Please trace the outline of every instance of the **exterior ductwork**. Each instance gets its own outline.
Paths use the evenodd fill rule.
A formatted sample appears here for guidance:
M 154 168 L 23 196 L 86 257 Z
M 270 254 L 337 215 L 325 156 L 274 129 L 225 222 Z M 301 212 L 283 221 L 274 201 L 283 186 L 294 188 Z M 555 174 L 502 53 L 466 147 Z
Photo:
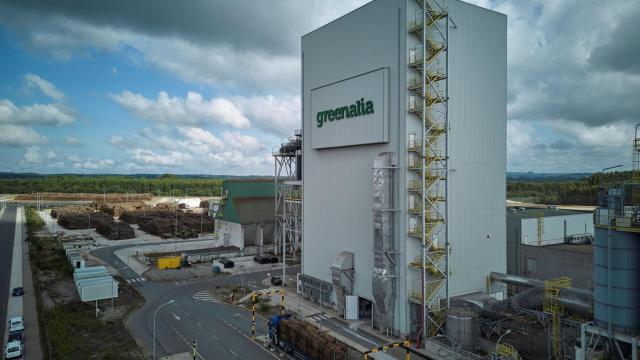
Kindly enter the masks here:
M 507 274 L 500 273 L 496 272 L 491 272 L 490 277 L 492 281 L 502 282 L 508 284 L 525 287 L 531 287 L 544 286 L 544 281 Z
M 394 321 L 396 281 L 397 274 L 396 269 L 396 259 L 397 252 L 393 236 L 393 220 L 394 216 L 393 195 L 393 171 L 395 167 L 394 153 L 385 152 L 376 156 L 373 165 L 373 193 L 374 237 L 373 242 L 374 258 L 372 282 L 373 295 L 375 304 L 374 317 L 380 331 L 394 331 Z
M 336 255 L 331 267 L 332 277 L 332 282 L 336 295 L 336 301 L 338 309 L 338 313 L 344 315 L 345 313 L 345 297 L 348 295 L 352 295 L 353 291 L 354 255 L 352 252 L 342 251 Z
M 542 307 L 544 300 L 544 281 L 500 273 L 492 272 L 490 276 L 491 280 L 518 286 L 527 287 L 531 288 L 507 299 L 493 303 L 488 310 L 493 311 L 500 311 L 510 307 L 528 308 L 533 309 Z M 584 315 L 590 315 L 593 311 L 593 293 L 575 288 L 565 288 L 560 291 L 558 299 L 559 303 L 569 312 Z

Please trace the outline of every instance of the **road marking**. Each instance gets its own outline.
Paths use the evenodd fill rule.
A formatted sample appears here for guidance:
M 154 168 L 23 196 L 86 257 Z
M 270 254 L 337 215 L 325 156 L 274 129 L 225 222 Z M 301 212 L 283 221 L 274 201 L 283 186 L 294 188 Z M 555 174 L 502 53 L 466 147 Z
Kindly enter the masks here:
M 197 322 L 197 324 L 199 327 L 203 327 L 203 325 L 199 322 Z
M 207 291 L 202 291 L 195 293 L 192 297 L 194 300 L 215 303 L 219 303 L 217 299 L 216 299 Z
M 280 358 L 272 353 L 267 349 L 265 348 L 259 343 L 246 334 L 241 331 L 236 329 L 237 333 L 244 337 L 268 354 L 274 358 L 280 360 Z M 232 326 L 229 323 L 219 316 L 216 315 L 217 318 L 229 326 Z
M 132 282 L 130 281 L 132 280 L 128 279 L 125 281 L 130 284 Z
M 173 313 L 171 313 L 176 320 L 180 321 L 181 319 L 179 316 L 172 312 Z
M 146 281 L 146 279 L 142 277 L 138 279 L 138 280 L 142 282 Z
M 218 341 L 218 339 L 215 335 L 211 334 L 211 336 L 214 340 Z
M 137 281 L 135 278 L 134 278 L 130 278 L 132 279 L 128 279 L 133 283 Z
M 239 357 L 233 350 L 229 350 L 234 356 Z

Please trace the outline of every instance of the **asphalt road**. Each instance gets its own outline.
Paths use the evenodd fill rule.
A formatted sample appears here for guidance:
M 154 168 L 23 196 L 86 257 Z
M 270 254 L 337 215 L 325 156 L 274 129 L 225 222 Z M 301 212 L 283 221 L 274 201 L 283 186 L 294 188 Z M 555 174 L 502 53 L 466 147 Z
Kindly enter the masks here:
M 16 208 L 12 207 L 7 207 L 0 221 L 0 325 L 0 332 L 1 336 L 0 340 L 0 344 L 4 344 L 6 333 L 5 335 L 7 320 L 7 305 L 9 291 L 11 272 L 13 250 L 13 246 L 15 231 L 15 224 Z
M 145 298 L 145 305 L 130 316 L 127 321 L 127 326 L 137 341 L 143 345 L 149 354 L 153 351 L 153 316 L 159 306 L 171 300 L 175 302 L 160 309 L 156 318 L 156 347 L 157 357 L 190 351 L 194 339 L 198 342 L 198 359 L 279 359 L 276 355 L 251 340 L 251 313 L 243 307 L 220 303 L 207 295 L 207 289 L 220 285 L 239 284 L 242 280 L 250 287 L 259 288 L 259 281 L 265 278 L 267 273 L 274 270 L 266 270 L 261 272 L 232 276 L 221 276 L 187 282 L 137 282 L 132 284 Z M 132 245 L 124 245 L 95 250 L 91 253 L 105 261 L 109 258 L 109 265 L 117 269 L 124 278 L 139 277 L 112 253 L 113 251 Z M 256 336 L 265 335 L 267 331 L 267 320 L 257 316 L 256 327 Z M 294 274 L 299 271 L 299 267 L 292 267 L 290 273 Z

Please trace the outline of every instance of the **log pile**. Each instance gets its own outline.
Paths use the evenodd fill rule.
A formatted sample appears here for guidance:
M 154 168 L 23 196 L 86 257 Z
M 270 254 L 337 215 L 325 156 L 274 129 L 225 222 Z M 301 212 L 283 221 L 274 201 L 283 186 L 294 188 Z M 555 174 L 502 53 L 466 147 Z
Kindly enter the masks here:
M 122 213 L 135 210 L 142 210 L 143 208 L 147 210 L 151 210 L 153 208 L 142 201 L 132 201 L 134 202 L 116 203 L 111 203 L 109 202 L 101 204 L 100 211 L 106 213 L 115 217 L 119 217 Z
M 96 228 L 97 225 L 102 222 L 110 222 L 114 219 L 109 215 L 99 212 L 88 211 L 80 212 L 71 211 L 69 212 L 65 212 L 61 214 L 57 214 L 58 224 L 69 230 Z
M 152 199 L 153 195 L 148 193 L 138 194 L 107 194 L 85 193 L 41 193 L 37 194 L 22 194 L 15 196 L 15 200 L 36 200 L 39 195 L 41 200 L 62 201 L 87 201 L 102 202 L 121 203 L 135 201 L 144 201 Z
M 313 324 L 299 320 L 292 319 L 280 322 L 279 327 L 279 332 L 284 340 L 287 340 L 296 345 L 301 350 L 314 359 L 321 360 L 348 360 L 348 349 L 346 345 L 330 335 L 322 331 Z
M 85 206 L 65 206 L 67 207 L 53 208 L 51 211 L 51 217 L 56 218 L 63 215 L 70 213 L 80 213 L 91 212 L 95 211 L 95 207 Z
M 120 216 L 120 220 L 125 221 L 131 224 L 138 224 L 140 229 L 150 234 L 166 238 L 170 238 L 175 236 L 184 239 L 197 237 L 201 230 L 206 233 L 210 233 L 214 231 L 214 219 L 205 215 L 186 213 L 178 210 L 177 215 L 172 211 L 154 209 L 156 210 L 144 211 L 137 210 L 124 212 Z M 176 229 L 176 221 L 177 223 L 177 232 Z
M 130 239 L 135 237 L 135 232 L 133 228 L 127 223 L 122 221 L 116 222 L 112 220 L 111 222 L 105 221 L 97 224 L 96 231 L 110 240 L 121 240 Z

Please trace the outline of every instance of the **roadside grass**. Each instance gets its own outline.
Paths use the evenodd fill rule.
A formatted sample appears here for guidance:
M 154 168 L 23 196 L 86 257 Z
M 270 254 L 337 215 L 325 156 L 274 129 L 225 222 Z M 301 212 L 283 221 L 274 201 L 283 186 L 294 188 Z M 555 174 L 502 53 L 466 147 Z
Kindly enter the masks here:
M 227 303 L 234 304 L 241 299 L 243 295 L 247 295 L 252 291 L 249 289 L 242 289 L 242 287 L 238 285 L 230 285 L 226 286 L 217 286 L 214 288 L 209 289 L 209 293 L 221 300 Z M 273 304 L 267 296 L 259 296 L 256 300 L 256 305 L 255 309 L 257 314 L 261 315 L 267 318 L 272 315 L 280 313 L 280 304 Z M 252 303 L 250 299 L 249 300 L 239 305 L 251 311 L 252 309 Z M 231 301 L 232 293 L 234 301 Z
M 101 306 L 100 316 L 96 318 L 95 303 L 82 303 L 75 294 L 59 294 L 59 284 L 72 281 L 73 268 L 66 258 L 65 252 L 52 237 L 35 235 L 45 224 L 32 208 L 26 208 L 28 241 L 30 258 L 40 329 L 42 348 L 45 359 L 75 360 L 94 359 L 112 360 L 137 359 L 141 360 L 146 358 L 123 324 L 123 319 L 130 312 L 139 306 L 144 300 L 136 291 L 120 279 L 119 295 L 115 302 L 117 310 L 114 315 L 108 317 L 110 306 Z M 43 293 L 54 301 L 45 302 Z

